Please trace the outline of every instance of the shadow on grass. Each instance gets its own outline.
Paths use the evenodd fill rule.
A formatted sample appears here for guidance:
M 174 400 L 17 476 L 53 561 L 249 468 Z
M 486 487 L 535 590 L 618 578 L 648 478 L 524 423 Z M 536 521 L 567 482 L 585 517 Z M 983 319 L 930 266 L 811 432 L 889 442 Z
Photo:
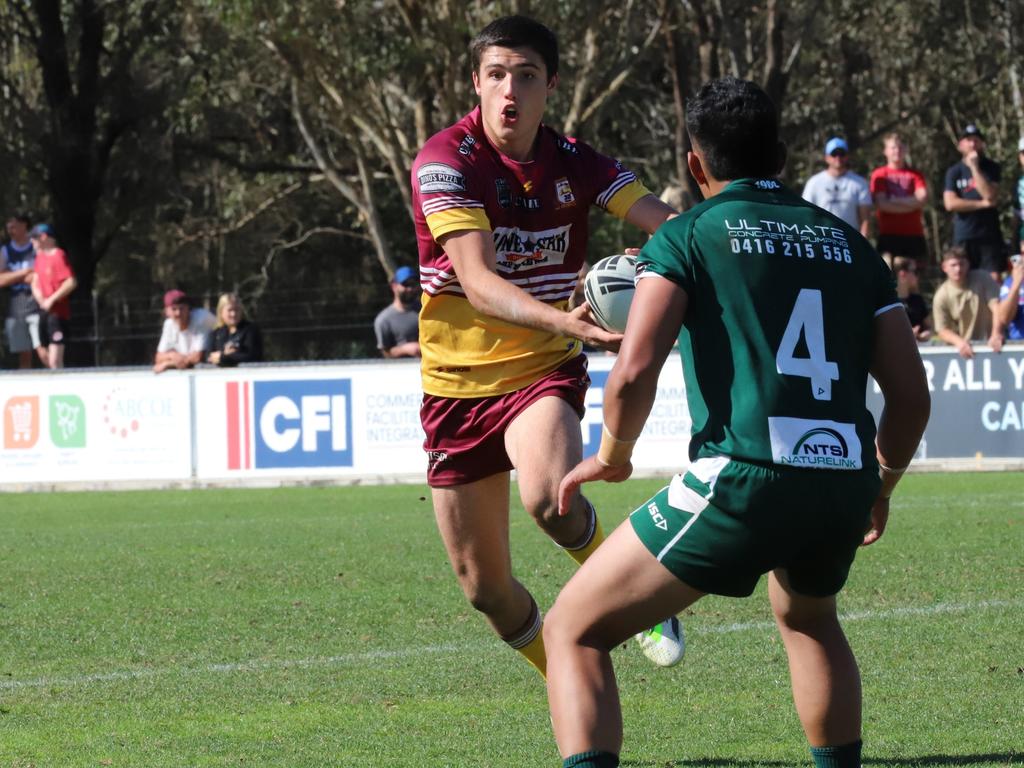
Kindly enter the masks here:
M 883 768 L 929 768 L 941 766 L 967 766 L 987 764 L 998 765 L 1024 765 L 1024 754 L 1014 752 L 967 755 L 928 755 L 895 759 L 867 758 L 862 760 L 862 766 L 879 766 Z M 737 768 L 754 765 L 766 768 L 791 768 L 793 763 L 780 761 L 761 761 L 753 762 L 742 760 L 723 758 L 696 759 L 656 761 L 634 761 L 626 760 L 621 763 L 623 768 Z M 810 765 L 810 757 L 805 764 Z

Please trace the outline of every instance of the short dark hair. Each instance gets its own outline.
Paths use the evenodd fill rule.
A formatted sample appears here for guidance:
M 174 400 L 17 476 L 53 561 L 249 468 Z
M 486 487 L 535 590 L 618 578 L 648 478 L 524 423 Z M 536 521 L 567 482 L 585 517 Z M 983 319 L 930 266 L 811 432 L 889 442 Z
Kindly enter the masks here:
M 27 228 L 31 228 L 32 224 L 31 216 L 26 212 L 17 212 L 8 217 L 8 220 L 16 220 L 22 222 Z
M 478 71 L 483 53 L 487 48 L 495 46 L 507 48 L 528 48 L 539 54 L 544 61 L 548 80 L 557 74 L 559 61 L 558 44 L 557 37 L 553 31 L 534 19 L 519 15 L 500 17 L 490 23 L 475 36 L 470 47 L 474 71 Z
M 968 260 L 967 252 L 965 247 L 961 245 L 956 245 L 949 247 L 943 252 L 942 259 L 943 262 L 951 259 Z
M 686 127 L 692 141 L 698 145 L 704 155 L 709 173 L 716 179 L 723 181 L 746 177 L 768 177 L 776 175 L 780 171 L 785 158 L 785 147 L 778 140 L 778 111 L 767 93 L 754 83 L 729 76 L 710 81 L 686 102 Z

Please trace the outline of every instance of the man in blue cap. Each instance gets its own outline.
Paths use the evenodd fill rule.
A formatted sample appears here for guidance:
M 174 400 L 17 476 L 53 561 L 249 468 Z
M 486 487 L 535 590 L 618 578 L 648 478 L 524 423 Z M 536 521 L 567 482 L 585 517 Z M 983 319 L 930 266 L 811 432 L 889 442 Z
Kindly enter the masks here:
M 385 358 L 420 357 L 420 347 L 418 339 L 418 318 L 421 292 L 418 273 L 409 266 L 402 266 L 396 270 L 390 284 L 394 300 L 375 317 L 374 327 L 378 348 Z
M 827 168 L 811 177 L 805 185 L 802 196 L 806 200 L 826 210 L 847 222 L 851 226 L 859 230 L 862 235 L 867 237 L 869 233 L 869 215 L 871 210 L 872 200 L 868 183 L 863 177 L 849 170 L 849 148 L 846 141 L 839 137 L 832 137 L 826 143 L 824 152 Z

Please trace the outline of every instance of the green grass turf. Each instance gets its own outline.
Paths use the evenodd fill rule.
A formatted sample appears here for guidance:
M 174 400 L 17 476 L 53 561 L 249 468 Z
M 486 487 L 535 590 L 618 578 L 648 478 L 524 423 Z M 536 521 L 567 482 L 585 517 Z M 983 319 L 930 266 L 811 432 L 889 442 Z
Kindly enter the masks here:
M 442 550 L 424 486 L 390 486 L 253 490 L 0 496 L 0 766 L 388 766 L 558 766 L 540 679 L 518 656 L 499 643 L 461 597 Z M 1024 766 L 1024 476 L 1008 474 L 908 475 L 896 495 L 890 529 L 880 543 L 861 552 L 840 603 L 865 682 L 865 766 Z M 809 766 L 805 744 L 792 708 L 783 648 L 772 627 L 763 584 L 749 601 L 706 598 L 685 616 L 690 649 L 683 665 L 671 670 L 654 669 L 633 646 L 614 653 L 625 704 L 625 766 Z M 516 575 L 548 606 L 574 568 L 517 508 L 511 524 Z M 661 484 L 653 480 L 588 487 L 608 531 Z

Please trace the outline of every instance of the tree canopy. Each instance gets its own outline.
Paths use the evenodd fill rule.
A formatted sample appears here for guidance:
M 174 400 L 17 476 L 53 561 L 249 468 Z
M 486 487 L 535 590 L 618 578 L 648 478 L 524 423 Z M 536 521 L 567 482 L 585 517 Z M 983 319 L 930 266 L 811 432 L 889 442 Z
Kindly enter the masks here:
M 820 168 L 823 142 L 834 134 L 847 138 L 856 170 L 864 175 L 881 162 L 881 136 L 898 128 L 910 143 L 911 159 L 932 185 L 926 221 L 933 250 L 950 238 L 949 216 L 941 208 L 942 175 L 958 157 L 954 144 L 962 124 L 975 121 L 985 133 L 989 155 L 1003 163 L 1006 218 L 1018 138 L 1024 134 L 1020 79 L 1022 10 L 1018 0 L 760 0 L 517 0 L 486 2 L 479 0 L 123 0 L 15 0 L 0 7 L 0 200 L 6 215 L 23 210 L 54 225 L 82 284 L 74 296 L 77 337 L 70 362 L 130 365 L 150 359 L 159 332 L 162 291 L 179 286 L 211 305 L 222 291 L 236 291 L 265 331 L 271 359 L 373 356 L 372 317 L 389 299 L 386 276 L 400 264 L 416 264 L 408 172 L 418 146 L 473 107 L 468 44 L 475 32 L 501 13 L 526 13 L 545 21 L 560 35 L 561 79 L 545 118 L 553 127 L 586 140 L 635 169 L 651 189 L 685 202 L 696 195 L 685 169 L 685 97 L 710 78 L 727 73 L 760 82 L 779 103 L 790 156 L 782 180 L 796 186 Z M 637 243 L 637 236 L 615 220 L 597 215 L 590 261 Z

